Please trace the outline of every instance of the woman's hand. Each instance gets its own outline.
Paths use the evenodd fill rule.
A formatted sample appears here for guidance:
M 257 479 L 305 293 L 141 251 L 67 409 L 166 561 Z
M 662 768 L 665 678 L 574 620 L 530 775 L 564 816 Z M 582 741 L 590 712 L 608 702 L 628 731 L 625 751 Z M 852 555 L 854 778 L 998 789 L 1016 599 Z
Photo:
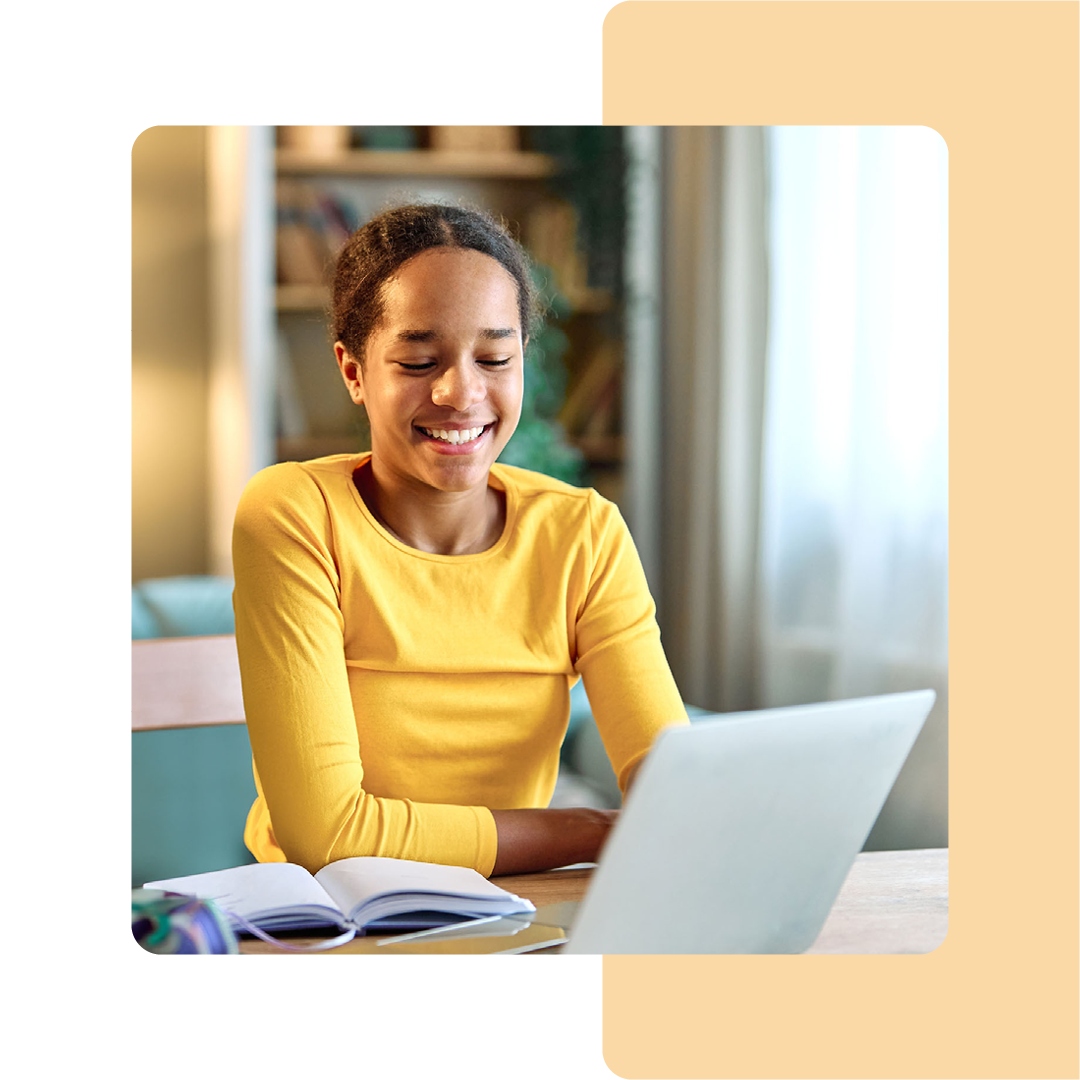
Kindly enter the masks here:
M 498 836 L 498 851 L 492 875 L 534 872 L 579 862 L 596 862 L 608 834 L 618 818 L 619 811 L 584 808 L 492 810 Z M 643 757 L 631 769 L 625 782 L 628 793 L 645 758 Z
M 492 875 L 534 872 L 575 863 L 595 861 L 620 811 L 583 808 L 561 809 L 513 809 L 492 811 L 498 834 L 498 851 Z

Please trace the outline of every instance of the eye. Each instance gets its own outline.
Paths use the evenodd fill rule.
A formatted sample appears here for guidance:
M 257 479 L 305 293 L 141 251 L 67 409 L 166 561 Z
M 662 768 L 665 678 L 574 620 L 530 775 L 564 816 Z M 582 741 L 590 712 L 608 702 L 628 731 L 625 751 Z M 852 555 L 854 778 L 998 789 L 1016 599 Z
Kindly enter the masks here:
M 509 364 L 511 359 L 510 357 L 499 359 L 483 359 L 478 362 L 489 367 L 500 367 Z
M 399 366 L 406 371 L 419 373 L 426 371 L 435 366 L 434 362 L 429 361 L 421 363 L 411 363 L 399 362 Z

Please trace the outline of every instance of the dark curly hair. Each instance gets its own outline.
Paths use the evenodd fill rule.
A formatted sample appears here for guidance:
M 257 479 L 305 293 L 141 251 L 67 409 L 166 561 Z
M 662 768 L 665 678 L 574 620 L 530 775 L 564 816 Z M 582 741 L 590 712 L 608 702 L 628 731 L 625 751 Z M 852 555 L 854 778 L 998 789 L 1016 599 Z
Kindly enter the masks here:
M 353 358 L 363 364 L 366 343 L 383 313 L 383 287 L 407 261 L 427 250 L 439 247 L 474 250 L 494 258 L 511 274 L 517 285 L 519 313 L 523 337 L 527 337 L 539 316 L 537 294 L 530 275 L 528 257 L 521 245 L 514 240 L 503 222 L 480 210 L 445 204 L 404 205 L 386 211 L 366 223 L 351 236 L 338 256 L 332 286 L 331 323 L 334 339 L 341 342 Z

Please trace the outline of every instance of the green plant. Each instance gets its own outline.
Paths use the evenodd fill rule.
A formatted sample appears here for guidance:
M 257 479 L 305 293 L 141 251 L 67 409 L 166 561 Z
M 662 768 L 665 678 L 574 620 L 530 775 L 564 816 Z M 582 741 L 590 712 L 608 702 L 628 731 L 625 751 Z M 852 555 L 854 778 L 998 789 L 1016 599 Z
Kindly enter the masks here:
M 501 462 L 534 470 L 575 485 L 581 485 L 586 464 L 580 452 L 571 445 L 556 417 L 565 397 L 566 387 L 566 369 L 562 359 L 569 344 L 557 321 L 569 315 L 570 305 L 554 285 L 551 272 L 545 266 L 533 264 L 533 280 L 545 304 L 545 319 L 531 336 L 526 352 L 524 391 L 521 418 L 515 432 L 500 457 Z

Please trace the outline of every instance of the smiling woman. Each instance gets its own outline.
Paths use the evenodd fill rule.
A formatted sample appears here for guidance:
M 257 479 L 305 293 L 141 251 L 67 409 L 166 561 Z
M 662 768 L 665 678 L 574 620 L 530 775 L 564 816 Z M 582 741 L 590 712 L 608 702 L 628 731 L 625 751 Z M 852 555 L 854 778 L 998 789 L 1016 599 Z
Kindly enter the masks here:
M 468 865 L 485 874 L 536 870 L 595 858 L 613 821 L 613 811 L 546 808 L 554 787 L 573 683 L 581 676 L 622 790 L 664 726 L 687 719 L 661 647 L 653 605 L 632 540 L 615 506 L 594 492 L 496 462 L 521 417 L 525 350 L 534 303 L 525 255 L 501 225 L 476 211 L 430 204 L 389 211 L 354 233 L 339 259 L 334 288 L 335 357 L 351 396 L 369 414 L 371 452 L 273 466 L 251 480 L 238 508 L 234 536 L 236 634 L 258 796 L 248 818 L 244 839 L 259 861 L 293 861 L 313 871 L 331 861 L 361 854 Z
M 492 258 L 475 250 L 434 247 L 410 259 L 384 287 L 382 318 L 366 342 L 363 364 L 338 340 L 334 351 L 353 401 L 366 407 L 372 434 L 372 457 L 361 479 L 363 493 L 384 525 L 413 548 L 447 554 L 463 554 L 488 548 L 502 531 L 506 502 L 487 482 L 489 471 L 515 430 L 522 408 L 524 339 L 518 309 L 518 286 L 511 274 Z

